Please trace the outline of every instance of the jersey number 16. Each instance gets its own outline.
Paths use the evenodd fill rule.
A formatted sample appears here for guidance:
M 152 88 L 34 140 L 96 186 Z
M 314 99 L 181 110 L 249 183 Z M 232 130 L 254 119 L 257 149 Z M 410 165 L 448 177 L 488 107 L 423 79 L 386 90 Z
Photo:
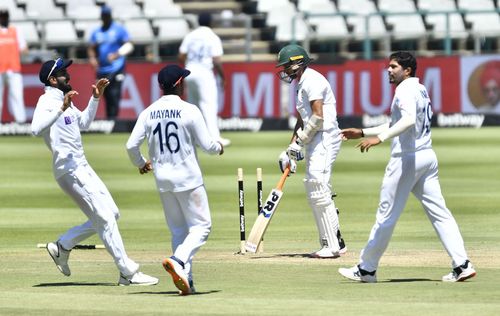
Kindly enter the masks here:
M 158 134 L 158 138 L 160 151 L 161 154 L 164 154 L 164 145 L 171 154 L 176 153 L 180 150 L 180 143 L 179 138 L 177 133 L 178 125 L 174 122 L 167 122 L 167 123 L 164 129 L 164 135 L 162 132 L 162 126 L 160 122 L 159 122 L 156 127 L 153 131 L 153 135 Z M 170 126 L 175 130 L 169 132 Z M 164 136 L 165 138 L 165 144 L 164 141 Z M 174 145 L 175 147 L 171 146 Z

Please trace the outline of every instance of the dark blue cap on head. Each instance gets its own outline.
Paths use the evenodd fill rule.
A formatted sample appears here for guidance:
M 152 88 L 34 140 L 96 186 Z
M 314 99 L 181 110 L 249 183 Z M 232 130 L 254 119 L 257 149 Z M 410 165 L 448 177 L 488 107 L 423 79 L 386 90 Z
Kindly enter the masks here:
M 181 67 L 177 65 L 168 65 L 163 67 L 158 74 L 158 81 L 161 86 L 165 89 L 170 89 L 176 86 L 181 80 L 189 75 L 190 71 Z
M 199 14 L 198 19 L 198 24 L 201 26 L 206 26 L 210 27 L 211 26 L 211 22 L 212 18 L 211 14 L 207 12 L 203 12 Z
M 53 75 L 59 71 L 68 67 L 72 64 L 73 60 L 63 60 L 62 58 L 58 58 L 54 60 L 45 61 L 47 62 L 43 63 L 39 72 L 39 78 L 42 83 L 46 84 L 48 81 L 49 77 Z
M 108 5 L 103 5 L 101 8 L 101 15 L 106 14 L 104 15 L 109 15 L 113 12 L 112 11 L 111 7 L 107 6 Z

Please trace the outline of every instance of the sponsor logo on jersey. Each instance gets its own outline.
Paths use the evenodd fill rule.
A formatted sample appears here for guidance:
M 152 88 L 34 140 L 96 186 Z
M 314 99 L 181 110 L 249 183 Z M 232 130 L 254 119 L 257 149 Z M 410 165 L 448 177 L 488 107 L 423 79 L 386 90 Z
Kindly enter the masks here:
M 68 125 L 72 123 L 72 120 L 70 116 L 64 116 L 64 121 L 66 125 Z

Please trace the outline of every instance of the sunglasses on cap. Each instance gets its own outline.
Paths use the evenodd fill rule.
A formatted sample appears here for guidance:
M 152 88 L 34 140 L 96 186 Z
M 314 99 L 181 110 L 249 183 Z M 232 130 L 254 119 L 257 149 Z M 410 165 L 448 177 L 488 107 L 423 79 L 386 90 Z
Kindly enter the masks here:
M 47 81 L 50 78 L 54 71 L 55 70 L 63 65 L 63 60 L 61 58 L 57 58 L 55 61 L 55 62 L 50 71 L 46 79 Z

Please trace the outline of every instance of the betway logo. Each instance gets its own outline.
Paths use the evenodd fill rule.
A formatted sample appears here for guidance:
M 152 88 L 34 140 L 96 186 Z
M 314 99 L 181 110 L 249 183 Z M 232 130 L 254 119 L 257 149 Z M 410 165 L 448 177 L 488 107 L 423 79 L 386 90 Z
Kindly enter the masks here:
M 478 114 L 463 114 L 459 113 L 447 115 L 439 113 L 437 117 L 437 125 L 440 127 L 471 127 L 480 128 L 483 123 L 485 118 L 484 115 Z
M 218 125 L 220 130 L 243 130 L 256 132 L 260 130 L 263 122 L 262 118 L 244 118 L 244 119 L 237 117 L 226 119 L 218 119 Z

